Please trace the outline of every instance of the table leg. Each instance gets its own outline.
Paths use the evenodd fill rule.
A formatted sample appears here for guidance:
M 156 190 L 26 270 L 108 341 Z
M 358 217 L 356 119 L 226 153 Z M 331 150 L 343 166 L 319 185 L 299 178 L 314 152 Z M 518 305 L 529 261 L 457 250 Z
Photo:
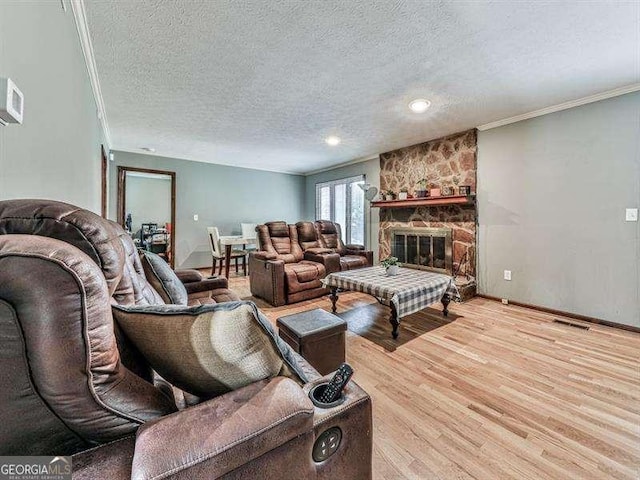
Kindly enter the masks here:
M 336 287 L 331 287 L 331 292 L 330 297 L 332 304 L 332 313 L 336 314 L 337 310 L 336 305 L 338 298 L 338 288 Z
M 448 316 L 448 306 L 451 300 L 449 295 L 447 294 L 446 294 L 442 297 L 441 302 L 443 305 L 443 316 Z
M 399 321 L 397 315 L 397 311 L 395 306 L 392 301 L 390 305 L 391 310 L 391 314 L 389 320 L 392 326 L 392 335 L 393 339 L 397 339 L 399 334 L 398 331 Z
M 228 280 L 229 276 L 229 272 L 231 255 L 231 245 L 229 244 L 230 245 L 225 245 L 225 276 Z

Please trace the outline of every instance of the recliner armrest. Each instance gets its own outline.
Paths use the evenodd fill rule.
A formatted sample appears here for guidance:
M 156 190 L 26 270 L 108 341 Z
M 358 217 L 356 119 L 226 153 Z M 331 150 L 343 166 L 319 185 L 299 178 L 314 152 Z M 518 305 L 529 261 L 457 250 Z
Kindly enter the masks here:
M 326 249 L 328 253 L 315 253 L 310 250 L 304 251 L 304 259 L 310 261 L 323 264 L 325 267 L 326 274 L 340 271 L 340 255 L 337 253 L 333 253 L 333 250 Z
M 347 250 L 358 251 L 364 251 L 365 249 L 364 245 L 356 244 L 346 244 L 345 246 Z
M 250 256 L 252 256 L 256 259 L 263 260 L 276 260 L 277 258 L 277 254 L 268 252 L 266 251 L 258 251 L 250 253 Z
M 202 281 L 204 277 L 199 271 L 192 269 L 184 269 L 180 270 L 175 270 L 176 275 L 183 284 Z
M 304 253 L 309 252 L 315 254 L 323 254 L 332 253 L 335 251 L 333 250 L 328 248 L 314 247 L 310 247 L 312 248 L 307 248 Z
M 330 471 L 325 471 L 322 464 L 318 464 L 318 478 L 337 478 L 370 480 L 372 476 L 373 427 L 372 422 L 372 402 L 368 394 L 358 385 L 354 381 L 350 381 L 344 389 L 345 402 L 333 408 L 325 409 L 315 407 L 314 422 L 314 431 L 317 437 L 329 428 L 336 426 L 340 428 L 343 440 L 331 463 Z M 333 375 L 332 373 L 326 376 L 314 380 L 304 385 L 304 391 L 308 392 L 316 385 L 320 383 L 329 382 Z
M 224 289 L 228 288 L 228 280 L 223 277 L 211 277 L 195 282 L 185 283 L 185 287 L 188 294 L 200 292 L 210 291 L 218 289 Z
M 373 252 L 369 250 L 352 250 L 347 248 L 345 252 L 346 255 L 355 255 L 365 257 L 367 260 L 367 264 L 370 266 L 374 265 L 373 264 Z
M 251 273 L 249 277 L 250 285 L 250 290 L 253 295 L 264 299 L 274 306 L 280 306 L 286 304 L 285 294 L 284 261 L 267 259 L 262 254 L 267 252 L 258 252 L 249 254 L 249 268 Z
M 268 381 L 259 382 L 207 402 L 145 424 L 138 430 L 133 461 L 131 479 L 138 480 L 160 478 L 175 475 L 186 478 L 217 478 L 249 462 L 299 436 L 313 430 L 314 407 L 302 388 L 292 380 L 281 376 Z

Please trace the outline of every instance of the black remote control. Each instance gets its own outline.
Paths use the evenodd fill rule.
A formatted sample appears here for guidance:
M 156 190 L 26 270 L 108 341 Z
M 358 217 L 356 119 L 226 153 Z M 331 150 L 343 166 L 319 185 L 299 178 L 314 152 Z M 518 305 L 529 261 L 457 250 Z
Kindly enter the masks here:
M 325 403 L 331 403 L 339 398 L 342 391 L 349 381 L 353 373 L 353 369 L 346 363 L 342 363 L 325 389 L 320 397 L 319 401 Z

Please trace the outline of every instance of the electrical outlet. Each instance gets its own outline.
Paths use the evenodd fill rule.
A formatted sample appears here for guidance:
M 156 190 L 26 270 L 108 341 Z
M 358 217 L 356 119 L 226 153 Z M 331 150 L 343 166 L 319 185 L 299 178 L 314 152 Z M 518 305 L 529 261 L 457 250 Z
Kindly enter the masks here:
M 193 220 L 197 222 L 199 219 L 199 218 L 198 214 L 194 214 L 193 216 Z
M 511 270 L 504 270 L 504 280 L 511 281 Z
M 636 208 L 627 208 L 626 211 L 625 216 L 625 220 L 628 222 L 637 222 L 638 220 L 638 209 Z
M 509 302 L 508 299 L 504 298 L 502 299 L 501 300 L 502 304 L 507 305 L 508 305 Z

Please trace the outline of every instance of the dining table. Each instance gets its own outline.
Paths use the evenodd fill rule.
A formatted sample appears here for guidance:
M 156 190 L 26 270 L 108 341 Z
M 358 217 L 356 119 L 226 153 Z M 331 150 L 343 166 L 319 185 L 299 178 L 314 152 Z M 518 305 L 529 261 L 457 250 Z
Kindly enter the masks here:
M 225 254 L 225 276 L 228 280 L 229 276 L 229 272 L 232 248 L 234 246 L 242 246 L 243 251 L 247 245 L 253 245 L 257 243 L 257 237 L 244 237 L 241 235 L 232 235 L 230 236 L 220 236 L 220 244 L 224 246 Z

